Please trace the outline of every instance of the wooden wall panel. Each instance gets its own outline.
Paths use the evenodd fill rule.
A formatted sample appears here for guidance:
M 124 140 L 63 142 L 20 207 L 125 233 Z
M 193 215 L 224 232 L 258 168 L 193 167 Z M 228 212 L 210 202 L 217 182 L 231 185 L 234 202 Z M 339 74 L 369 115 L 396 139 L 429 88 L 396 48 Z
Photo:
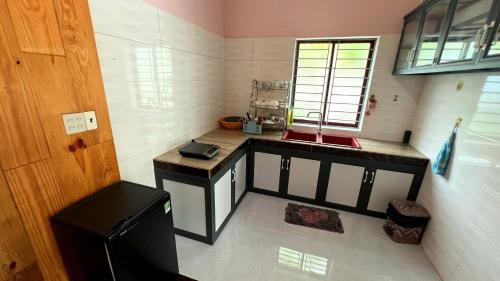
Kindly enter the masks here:
M 90 132 L 96 143 L 112 139 L 111 125 L 105 95 L 103 81 L 96 49 L 94 34 L 92 26 L 90 13 L 87 1 L 77 0 L 53 0 L 58 18 L 70 74 L 74 87 L 77 91 L 79 96 L 78 103 L 81 111 L 95 110 L 100 130 L 92 132 Z
M 53 3 L 51 0 L 8 0 L 7 3 L 21 51 L 41 54 L 64 55 L 64 49 L 63 47 Z M 2 7 L 6 7 L 4 4 Z
M 47 140 L 50 145 L 49 149 L 52 155 L 55 156 L 68 153 L 68 145 L 72 143 L 79 137 L 89 146 L 96 144 L 92 135 L 86 132 L 70 135 L 66 135 L 62 114 L 70 112 L 81 112 L 78 102 L 79 98 L 78 92 L 74 90 L 66 60 L 64 57 L 41 56 L 36 54 L 23 54 L 23 69 L 26 74 L 27 83 L 39 113 L 40 118 Z
M 0 145 L 0 164 L 3 169 L 7 169 L 48 158 L 49 152 L 45 139 L 37 114 L 36 108 L 23 86 L 22 76 L 20 74 L 18 62 L 21 63 L 20 58 L 20 54 L 15 36 L 9 16 L 5 8 L 5 0 L 0 0 L 0 31 Z
M 63 281 L 67 278 L 50 225 L 49 217 L 85 197 L 96 192 L 104 187 L 120 180 L 113 142 L 109 141 L 98 145 L 81 149 L 75 153 L 66 154 L 7 171 L 6 174 L 7 180 L 31 241 L 45 281 Z
M 41 281 L 42 277 L 37 264 L 33 250 L 20 217 L 17 209 L 14 203 L 6 181 L 2 172 L 0 170 L 0 261 L 0 280 L 22 280 Z
M 17 259 L 17 269 L 0 272 L 0 281 L 22 280 L 41 281 L 63 281 L 68 280 L 51 228 L 49 218 L 59 211 L 101 189 L 120 180 L 111 128 L 87 1 L 79 0 L 21 0 L 17 1 L 0 0 L 0 96 L 0 158 L 2 171 L 0 171 L 0 232 L 7 228 L 6 233 L 0 233 L 0 261 L 3 271 L 10 260 Z M 99 129 L 72 135 L 66 135 L 61 114 L 96 110 Z

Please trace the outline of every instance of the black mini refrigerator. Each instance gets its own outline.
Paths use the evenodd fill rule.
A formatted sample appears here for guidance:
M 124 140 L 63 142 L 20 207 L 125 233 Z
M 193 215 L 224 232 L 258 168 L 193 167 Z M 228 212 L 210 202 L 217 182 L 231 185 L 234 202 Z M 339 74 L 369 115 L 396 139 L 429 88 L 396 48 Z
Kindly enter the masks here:
M 177 280 L 178 268 L 173 222 L 170 206 L 170 194 L 160 189 L 155 189 L 128 182 L 121 182 L 111 186 L 68 208 L 51 218 L 52 225 L 67 273 L 72 281 L 88 281 L 92 280 L 113 281 L 157 281 Z

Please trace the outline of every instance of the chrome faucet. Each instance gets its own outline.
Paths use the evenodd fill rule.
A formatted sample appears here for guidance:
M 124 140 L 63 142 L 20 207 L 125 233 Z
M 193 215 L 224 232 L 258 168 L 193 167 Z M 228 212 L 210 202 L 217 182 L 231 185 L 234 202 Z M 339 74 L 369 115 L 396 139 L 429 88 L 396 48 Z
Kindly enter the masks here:
M 323 116 L 322 112 L 316 111 L 312 111 L 314 112 L 309 112 L 307 115 L 307 117 L 310 117 L 311 114 L 319 114 L 318 123 L 318 134 L 321 134 L 322 132 L 322 126 Z

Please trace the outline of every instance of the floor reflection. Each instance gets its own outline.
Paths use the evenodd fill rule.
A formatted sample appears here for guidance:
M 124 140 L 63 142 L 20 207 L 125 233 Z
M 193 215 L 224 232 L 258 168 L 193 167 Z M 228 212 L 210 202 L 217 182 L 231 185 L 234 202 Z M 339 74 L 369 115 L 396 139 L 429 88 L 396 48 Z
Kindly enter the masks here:
M 283 247 L 279 247 L 279 251 L 278 260 L 279 264 L 294 268 L 301 271 L 306 272 L 310 272 L 322 275 L 326 275 L 328 267 L 328 258 L 321 257 L 306 253 L 303 253 L 298 251 Z

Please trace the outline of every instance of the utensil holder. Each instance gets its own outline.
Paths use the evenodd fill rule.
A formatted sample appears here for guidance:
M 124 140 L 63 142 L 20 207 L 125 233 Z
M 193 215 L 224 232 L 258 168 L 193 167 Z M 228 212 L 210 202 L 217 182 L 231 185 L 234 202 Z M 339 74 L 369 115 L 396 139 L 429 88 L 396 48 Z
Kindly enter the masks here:
M 262 124 L 258 125 L 256 121 L 247 121 L 247 123 L 243 124 L 243 132 L 251 134 L 262 134 Z

